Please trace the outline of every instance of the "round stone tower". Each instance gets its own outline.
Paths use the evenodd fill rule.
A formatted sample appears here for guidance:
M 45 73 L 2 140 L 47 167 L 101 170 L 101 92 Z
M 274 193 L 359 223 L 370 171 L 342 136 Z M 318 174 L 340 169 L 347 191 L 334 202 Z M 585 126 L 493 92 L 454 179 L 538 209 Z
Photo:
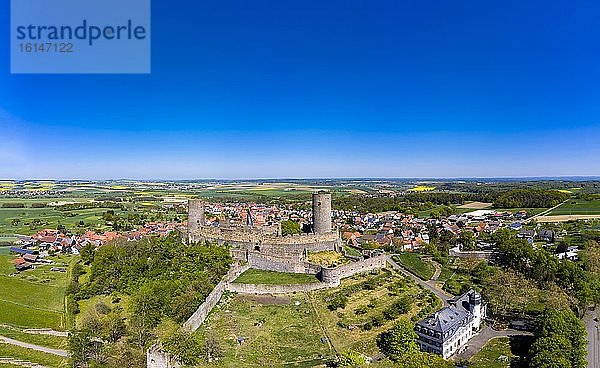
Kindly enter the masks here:
M 312 200 L 313 218 L 313 232 L 316 234 L 320 234 L 329 233 L 332 231 L 331 210 L 332 209 L 331 202 L 331 193 L 324 191 L 320 191 L 313 194 Z
M 188 202 L 188 232 L 189 236 L 193 239 L 193 235 L 197 233 L 200 229 L 200 227 L 205 225 L 205 211 L 204 207 L 205 205 L 202 200 L 194 199 L 190 199 Z

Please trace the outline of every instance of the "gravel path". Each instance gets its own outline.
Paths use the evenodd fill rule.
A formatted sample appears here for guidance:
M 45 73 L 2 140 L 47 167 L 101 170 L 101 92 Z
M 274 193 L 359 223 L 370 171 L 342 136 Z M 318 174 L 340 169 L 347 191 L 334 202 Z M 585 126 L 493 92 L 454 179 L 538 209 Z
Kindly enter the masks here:
M 426 282 L 424 281 L 401 266 L 392 259 L 391 255 L 388 254 L 387 261 L 393 268 L 410 277 L 419 284 L 435 294 L 443 302 L 443 306 L 447 306 L 448 304 L 447 300 L 452 298 L 453 296 L 445 292 L 439 288 L 435 286 L 435 282 L 433 281 Z
M 64 357 L 68 357 L 68 352 L 64 350 L 56 349 L 49 348 L 41 346 L 23 342 L 5 337 L 0 335 L 0 341 L 5 343 L 30 349 Z

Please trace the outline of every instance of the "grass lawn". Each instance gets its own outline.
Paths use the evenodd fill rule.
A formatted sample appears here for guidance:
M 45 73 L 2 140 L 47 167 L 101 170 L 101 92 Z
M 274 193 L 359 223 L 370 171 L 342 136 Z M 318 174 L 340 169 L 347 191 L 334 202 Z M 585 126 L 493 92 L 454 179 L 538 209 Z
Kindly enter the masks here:
M 324 363 L 326 358 L 332 355 L 328 344 L 320 342 L 324 334 L 320 323 L 305 293 L 298 293 L 285 298 L 279 297 L 270 302 L 268 296 L 264 296 L 260 301 L 250 297 L 238 295 L 226 302 L 217 313 L 212 314 L 208 321 L 196 333 L 215 336 L 224 351 L 224 356 L 212 364 L 204 362 L 205 366 L 236 367 L 282 366 L 286 363 L 296 362 L 289 366 L 310 367 Z M 237 341 L 237 337 L 243 337 L 244 341 L 240 345 Z
M 396 271 L 385 270 L 376 274 L 358 275 L 342 280 L 340 287 L 333 289 L 324 289 L 310 294 L 319 318 L 338 354 L 351 349 L 371 357 L 379 352 L 376 346 L 376 336 L 382 332 L 392 327 L 396 319 L 389 319 L 384 317 L 384 313 L 399 300 L 405 298 L 411 301 L 408 312 L 398 317 L 410 319 L 426 308 L 431 307 L 438 302 L 437 298 L 427 291 L 422 289 L 410 278 Z M 346 306 L 332 311 L 329 307 L 330 301 L 340 294 L 349 294 Z M 373 323 L 377 319 L 381 323 Z
M 279 272 L 250 269 L 243 273 L 234 281 L 235 283 L 256 284 L 282 285 L 287 284 L 298 284 L 318 282 L 319 281 L 314 275 L 304 274 L 285 273 Z
M 510 347 L 509 338 L 505 337 L 491 339 L 482 349 L 470 359 L 471 367 L 478 368 L 506 368 L 510 367 L 510 359 L 515 357 L 515 355 L 511 353 Z M 500 361 L 499 357 L 503 355 L 507 357 L 509 361 Z
M 0 255 L 0 311 L 0 323 L 23 327 L 64 329 L 63 303 L 66 285 L 66 273 L 50 272 L 50 268 L 57 265 L 47 265 L 39 266 L 35 269 L 16 274 L 13 265 L 14 256 L 8 255 Z M 55 258 L 60 261 L 65 261 L 61 258 Z
M 316 292 L 281 295 L 234 295 L 220 303 L 197 333 L 204 336 L 215 336 L 225 355 L 216 362 L 203 364 L 208 367 L 235 367 L 278 366 L 309 367 L 320 366 L 335 354 L 351 349 L 370 356 L 378 353 L 375 340 L 378 334 L 391 327 L 395 320 L 382 318 L 381 324 L 368 329 L 361 328 L 367 323 L 380 316 L 402 297 L 409 300 L 409 310 L 398 318 L 410 318 L 437 301 L 433 295 L 417 286 L 412 279 L 394 271 L 382 271 L 343 279 L 340 288 L 320 290 Z M 328 308 L 332 298 L 341 293 L 348 293 L 346 306 L 333 311 Z M 245 339 L 240 345 L 236 340 L 239 336 Z
M 333 251 L 323 251 L 319 252 L 315 252 L 309 253 L 308 258 L 310 262 L 316 263 L 326 267 L 334 267 L 349 263 L 350 263 L 350 259 L 346 258 L 340 253 Z
M 574 199 L 568 201 L 559 207 L 549 213 L 549 215 L 591 215 L 600 214 L 600 199 L 595 199 L 588 201 L 581 199 Z
M 56 355 L 45 353 L 30 349 L 20 347 L 3 343 L 0 342 L 0 357 L 12 357 L 31 362 L 40 364 L 44 366 L 53 368 L 64 367 L 68 367 L 68 360 Z
M 512 341 L 507 337 L 501 337 L 492 339 L 476 354 L 471 358 L 469 367 L 474 368 L 507 368 L 511 367 L 516 368 L 522 367 L 523 368 L 527 366 L 522 358 L 527 352 L 527 348 L 531 342 L 527 341 L 527 338 L 516 339 Z M 502 361 L 498 358 L 503 355 L 509 359 L 506 361 Z
M 393 257 L 395 261 L 399 263 L 411 272 L 420 278 L 424 280 L 430 280 L 435 272 L 435 267 L 429 262 L 421 259 L 421 258 L 418 254 L 409 252 L 403 252 Z
M 347 255 L 351 256 L 358 257 L 362 256 L 361 251 L 360 253 L 357 249 L 344 245 L 343 247 Z
M 438 281 L 443 282 L 444 282 L 450 279 L 454 275 L 455 271 L 451 268 L 447 266 L 442 266 L 441 272 L 439 278 L 438 276 Z

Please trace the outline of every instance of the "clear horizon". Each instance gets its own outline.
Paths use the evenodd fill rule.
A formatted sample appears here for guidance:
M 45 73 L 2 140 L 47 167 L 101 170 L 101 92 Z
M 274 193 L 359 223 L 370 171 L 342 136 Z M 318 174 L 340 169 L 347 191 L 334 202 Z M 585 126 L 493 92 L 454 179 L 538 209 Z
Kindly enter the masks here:
M 152 73 L 148 75 L 10 75 L 9 54 L 0 60 L 0 178 L 12 179 L 49 178 L 112 178 L 180 180 L 242 178 L 492 178 L 600 176 L 600 67 L 597 56 L 599 3 L 589 0 L 578 2 L 510 1 L 492 4 L 469 1 L 463 3 L 374 1 L 369 3 L 336 1 L 328 2 L 197 2 L 182 6 L 154 0 L 152 11 Z M 0 23 L 10 24 L 9 2 L 0 6 Z M 0 28 L 0 44 L 8 51 L 9 27 Z

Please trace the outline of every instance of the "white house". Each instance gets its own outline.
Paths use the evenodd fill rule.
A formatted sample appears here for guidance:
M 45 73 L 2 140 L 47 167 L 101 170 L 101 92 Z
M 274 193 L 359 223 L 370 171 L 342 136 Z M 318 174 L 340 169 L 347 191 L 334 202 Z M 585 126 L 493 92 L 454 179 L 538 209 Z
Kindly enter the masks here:
M 445 307 L 422 320 L 416 324 L 415 329 L 418 336 L 418 343 L 422 351 L 433 353 L 441 355 L 444 359 L 448 358 L 460 350 L 472 337 L 478 333 L 481 327 L 481 322 L 486 317 L 487 305 L 483 302 L 480 294 L 473 290 L 469 290 L 468 292 L 456 298 L 449 301 L 449 306 Z

